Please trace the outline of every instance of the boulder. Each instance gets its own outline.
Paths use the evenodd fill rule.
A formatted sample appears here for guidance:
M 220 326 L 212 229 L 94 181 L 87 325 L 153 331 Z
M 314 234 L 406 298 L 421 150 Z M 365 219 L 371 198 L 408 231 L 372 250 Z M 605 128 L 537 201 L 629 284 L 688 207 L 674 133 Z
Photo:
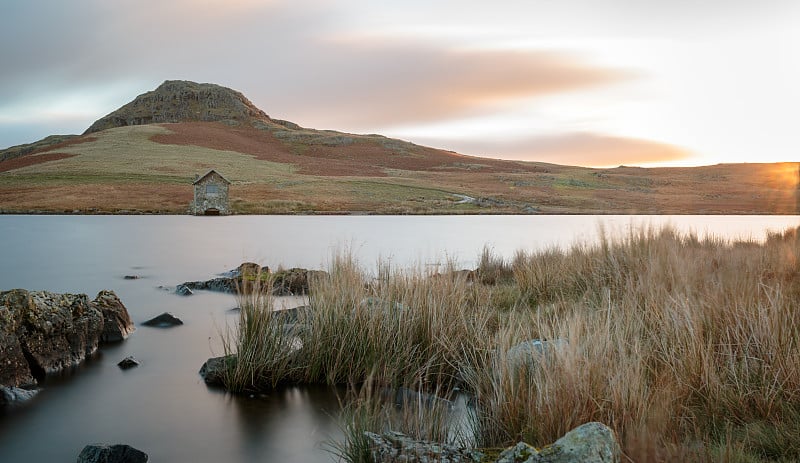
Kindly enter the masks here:
M 496 463 L 619 463 L 621 456 L 621 450 L 612 430 L 600 422 L 590 422 L 573 429 L 555 442 L 538 450 L 522 442 L 502 452 Z
M 368 432 L 363 433 L 371 442 L 371 453 L 375 462 L 408 462 L 431 463 L 435 462 L 442 463 L 477 463 L 482 461 L 483 454 L 474 450 L 461 448 L 453 445 L 435 443 L 413 439 L 399 432 L 390 431 L 380 434 Z
M 117 364 L 120 368 L 124 370 L 136 367 L 140 365 L 140 363 L 136 358 L 132 356 L 128 356 L 122 360 Z
M 125 444 L 91 444 L 84 447 L 78 457 L 77 463 L 145 463 L 150 459 L 146 453 Z
M 170 313 L 166 312 L 142 323 L 142 325 L 153 327 L 165 328 L 184 324 L 181 320 Z
M 101 342 L 121 340 L 133 331 L 133 326 L 126 308 L 112 291 L 101 291 L 93 302 L 84 294 L 60 294 L 43 291 L 28 291 L 20 288 L 8 291 L 0 292 L 0 396 L 0 406 L 26 401 L 37 394 L 33 387 L 48 374 L 55 373 L 78 364 L 95 352 Z
M 101 311 L 92 306 L 85 294 L 60 294 L 43 291 L 30 292 L 22 289 L 0 292 L 0 305 L 8 308 L 11 319 L 2 321 L 13 327 L 22 352 L 34 377 L 57 372 L 76 365 L 97 350 L 103 332 L 104 320 Z M 5 342 L 14 342 L 10 337 L 6 337 Z M 5 383 L 5 385 L 19 385 Z
M 123 278 L 126 280 L 137 280 L 141 278 L 141 276 L 137 275 L 125 275 Z
M 102 342 L 119 342 L 127 338 L 136 329 L 132 321 L 126 308 L 118 297 L 113 291 L 104 290 L 99 293 L 92 303 L 95 308 L 99 309 L 103 316 L 104 321 L 103 330 L 101 337 Z

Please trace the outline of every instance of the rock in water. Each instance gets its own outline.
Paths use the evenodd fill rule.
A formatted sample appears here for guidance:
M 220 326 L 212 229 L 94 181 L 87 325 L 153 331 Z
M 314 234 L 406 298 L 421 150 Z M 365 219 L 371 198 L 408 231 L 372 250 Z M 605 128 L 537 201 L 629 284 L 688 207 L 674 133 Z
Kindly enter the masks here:
M 127 338 L 136 329 L 127 310 L 115 293 L 112 291 L 104 290 L 99 293 L 92 303 L 103 314 L 104 322 L 103 332 L 101 338 L 102 342 L 118 342 Z
M 8 406 L 12 406 L 19 405 L 33 398 L 39 391 L 38 389 L 25 389 L 14 387 L 10 387 L 0 386 L 0 408 Z
M 174 326 L 183 324 L 182 320 L 181 320 L 170 313 L 166 312 L 142 323 L 142 325 L 154 327 L 158 327 L 162 328 Z
M 11 326 L 19 342 L 19 347 L 25 355 L 31 373 L 35 376 L 42 376 L 77 365 L 98 348 L 103 330 L 104 321 L 102 313 L 90 303 L 85 294 L 60 294 L 43 291 L 30 292 L 22 289 L 16 289 L 0 293 L 0 305 L 9 309 L 5 314 L 7 318 L 0 321 L 0 332 L 9 332 L 7 326 Z M 5 342 L 14 341 L 9 337 L 5 337 Z M 12 358 L 17 358 L 12 347 Z M 3 383 L 14 386 L 19 384 Z
M 124 370 L 132 368 L 140 365 L 140 362 L 137 360 L 132 356 L 128 356 L 122 360 L 117 364 L 120 368 Z
M 116 444 L 112 445 L 106 444 L 91 444 L 84 447 L 77 459 L 77 463 L 146 463 L 149 459 L 147 454 L 128 445 L 122 444 Z
M 205 383 L 210 386 L 224 386 L 224 382 L 223 380 L 228 364 L 235 361 L 235 356 L 225 356 L 223 357 L 210 358 L 204 363 L 199 371 L 200 376 L 204 379 Z

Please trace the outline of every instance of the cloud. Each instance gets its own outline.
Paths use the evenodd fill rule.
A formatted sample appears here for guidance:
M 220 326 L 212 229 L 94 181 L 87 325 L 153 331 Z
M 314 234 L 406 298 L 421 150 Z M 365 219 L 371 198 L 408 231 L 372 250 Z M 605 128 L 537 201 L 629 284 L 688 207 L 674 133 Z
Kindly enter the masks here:
M 565 165 L 604 167 L 623 165 L 645 165 L 684 160 L 692 156 L 691 152 L 680 147 L 655 141 L 583 132 L 543 136 L 538 136 L 511 140 L 473 139 L 468 140 L 424 139 L 415 141 L 446 149 L 451 149 L 467 154 L 506 159 L 543 162 Z
M 366 45 L 348 41 L 320 44 L 316 62 L 307 64 L 307 73 L 300 73 L 278 94 L 268 95 L 262 90 L 257 90 L 255 100 L 266 100 L 289 108 L 289 98 L 302 97 L 291 102 L 292 112 L 307 121 L 337 121 L 340 127 L 359 128 L 388 126 L 474 116 L 498 110 L 519 99 L 557 94 L 623 81 L 634 77 L 630 72 L 592 66 L 570 53 L 549 51 L 467 50 L 449 49 L 417 42 L 385 42 Z

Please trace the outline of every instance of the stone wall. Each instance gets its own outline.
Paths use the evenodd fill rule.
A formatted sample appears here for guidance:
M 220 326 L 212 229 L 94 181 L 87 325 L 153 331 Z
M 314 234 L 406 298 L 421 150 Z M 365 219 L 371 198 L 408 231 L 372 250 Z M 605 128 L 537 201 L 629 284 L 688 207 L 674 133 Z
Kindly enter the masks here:
M 226 215 L 230 214 L 229 201 L 229 183 L 220 175 L 213 171 L 194 184 L 194 199 L 191 210 L 191 213 L 195 215 L 206 215 L 210 209 L 218 211 L 219 215 Z

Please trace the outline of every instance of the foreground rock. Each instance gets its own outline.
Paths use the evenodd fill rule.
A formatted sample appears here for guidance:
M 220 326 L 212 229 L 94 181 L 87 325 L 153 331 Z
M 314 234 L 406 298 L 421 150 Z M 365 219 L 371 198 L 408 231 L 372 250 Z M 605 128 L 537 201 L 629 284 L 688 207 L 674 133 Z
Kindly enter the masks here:
M 157 316 L 142 323 L 142 325 L 146 326 L 163 328 L 175 326 L 184 324 L 181 320 L 170 313 L 166 312 Z
M 77 459 L 77 463 L 145 463 L 149 460 L 149 456 L 144 452 L 125 444 L 116 444 L 112 445 L 106 444 L 91 444 L 84 447 Z
M 523 442 L 506 450 L 499 456 L 497 463 L 619 463 L 621 452 L 613 431 L 602 423 L 592 422 L 580 426 L 569 432 L 552 444 L 538 450 Z
M 578 427 L 569 432 L 552 444 L 538 450 L 529 444 L 522 442 L 503 451 L 494 462 L 499 463 L 620 463 L 621 450 L 611 429 L 599 422 L 591 422 Z M 425 463 L 429 462 L 474 463 L 485 461 L 483 454 L 474 450 L 413 439 L 401 433 L 391 431 L 381 434 L 367 432 L 363 433 L 371 442 L 372 457 L 378 463 L 401 462 L 412 462 Z
M 460 448 L 456 446 L 444 444 L 437 444 L 424 441 L 415 440 L 399 432 L 388 431 L 382 434 L 367 432 L 363 433 L 372 443 L 372 456 L 376 462 L 387 462 L 452 463 L 477 463 L 482 461 L 483 454 L 474 450 Z
M 6 400 L 10 397 L 26 397 L 30 395 L 13 388 L 30 389 L 48 374 L 56 373 L 79 364 L 96 351 L 101 342 L 110 342 L 124 340 L 135 329 L 127 310 L 113 291 L 101 291 L 92 302 L 85 294 L 61 294 L 44 291 L 28 291 L 20 288 L 8 291 L 0 292 L 0 358 L 4 362 L 0 371 L 0 387 L 5 387 L 3 394 Z
M 271 282 L 273 295 L 281 296 L 302 295 L 309 293 L 309 280 L 319 275 L 326 275 L 326 272 L 297 268 L 272 272 L 268 267 L 248 262 L 218 277 L 203 281 L 195 281 L 185 282 L 176 286 L 176 293 L 180 295 L 191 295 L 196 290 L 205 290 L 229 293 L 249 293 L 255 290 L 260 290 L 262 285 Z

